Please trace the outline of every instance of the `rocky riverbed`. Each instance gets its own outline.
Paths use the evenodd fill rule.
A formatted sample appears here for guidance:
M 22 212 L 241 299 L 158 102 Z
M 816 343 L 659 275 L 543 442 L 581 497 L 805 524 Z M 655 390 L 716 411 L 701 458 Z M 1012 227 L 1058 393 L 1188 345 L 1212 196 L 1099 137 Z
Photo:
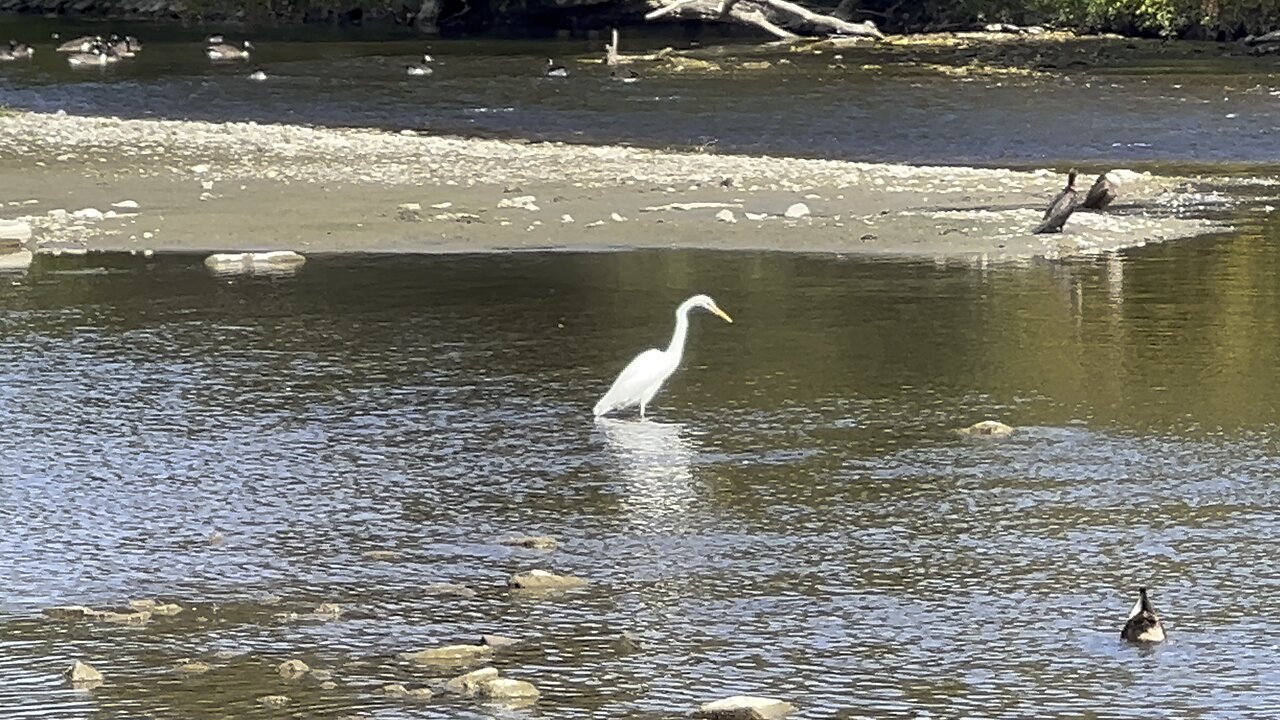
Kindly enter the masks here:
M 238 123 L 117 119 L 10 111 L 0 121 L 0 187 L 6 188 L 1 217 L 30 225 L 35 252 L 292 250 L 300 252 L 483 252 L 550 249 L 705 248 L 863 254 L 998 262 L 1089 255 L 1212 232 L 1217 226 L 1196 209 L 1221 210 L 1230 200 L 1201 179 L 1120 170 L 1124 182 L 1118 202 L 1104 213 L 1078 212 L 1062 235 L 1031 235 L 1048 198 L 1062 188 L 1066 167 L 1031 170 L 933 167 L 446 137 L 415 133 Z M 1086 189 L 1094 175 L 1085 173 L 1080 184 Z

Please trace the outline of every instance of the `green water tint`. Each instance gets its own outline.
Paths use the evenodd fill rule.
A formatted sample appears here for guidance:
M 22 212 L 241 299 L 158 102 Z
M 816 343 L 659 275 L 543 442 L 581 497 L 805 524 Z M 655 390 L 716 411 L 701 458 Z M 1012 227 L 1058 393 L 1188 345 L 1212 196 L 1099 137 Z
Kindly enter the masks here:
M 420 688 L 455 671 L 418 669 L 398 655 L 498 633 L 525 641 L 492 657 L 504 676 L 535 682 L 543 695 L 529 715 L 590 718 L 683 716 L 699 702 L 741 691 L 787 698 L 801 717 L 1070 714 L 1100 707 L 1139 717 L 1155 703 L 1185 717 L 1272 707 L 1277 656 L 1253 616 L 1277 600 L 1264 538 L 1273 535 L 1277 332 L 1274 227 L 1260 235 L 1207 238 L 1092 263 L 989 270 L 767 254 L 667 252 L 394 258 L 313 257 L 295 277 L 215 279 L 192 257 L 47 258 L 0 290 L 0 407 L 5 478 L 0 484 L 0 705 L 9 717 L 486 717 L 499 712 L 475 700 L 443 697 L 422 703 L 380 694 L 388 682 Z M 736 323 L 696 317 L 684 365 L 650 407 L 655 422 L 591 421 L 590 407 L 633 353 L 668 339 L 674 305 L 696 291 L 712 292 Z M 137 626 L 47 621 L 40 610 L 69 602 L 111 609 L 143 597 L 179 602 L 185 612 Z M 1155 653 L 1140 654 L 1117 639 L 1137 585 L 1152 586 L 1172 639 Z M 504 586 L 509 574 L 538 567 L 587 578 L 588 587 L 549 599 L 515 594 Z M 102 670 L 108 683 L 87 693 L 68 689 L 57 675 L 78 657 Z M 991 417 L 1019 428 L 1008 441 L 969 441 L 952 430 Z M 332 674 L 336 687 L 280 677 L 276 666 L 293 657 Z M 498 540 L 530 532 L 559 538 L 553 551 L 507 547 Z M 434 595 L 427 587 L 440 582 L 470 585 L 473 597 Z M 173 668 L 184 657 L 212 666 L 188 677 Z M 326 601 L 345 607 L 337 619 L 307 616 Z M 265 695 L 289 696 L 283 709 L 259 705 Z

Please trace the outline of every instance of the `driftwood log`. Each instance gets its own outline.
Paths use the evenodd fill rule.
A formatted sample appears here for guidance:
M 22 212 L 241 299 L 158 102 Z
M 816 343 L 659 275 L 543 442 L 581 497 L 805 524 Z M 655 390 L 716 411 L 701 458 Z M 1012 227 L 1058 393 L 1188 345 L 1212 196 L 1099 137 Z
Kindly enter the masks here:
M 669 16 L 707 21 L 734 22 L 752 25 L 781 39 L 792 39 L 803 36 L 847 35 L 883 39 L 883 35 L 871 21 L 855 23 L 830 15 L 815 12 L 789 0 L 646 0 L 652 9 L 644 18 L 650 21 Z

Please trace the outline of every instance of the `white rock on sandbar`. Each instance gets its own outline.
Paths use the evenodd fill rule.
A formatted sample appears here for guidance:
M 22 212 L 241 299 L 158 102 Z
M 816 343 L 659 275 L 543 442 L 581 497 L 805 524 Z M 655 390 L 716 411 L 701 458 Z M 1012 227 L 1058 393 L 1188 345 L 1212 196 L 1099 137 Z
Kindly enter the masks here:
M 784 213 L 785 217 L 794 219 L 809 216 L 811 211 L 805 203 L 795 203 L 786 209 Z

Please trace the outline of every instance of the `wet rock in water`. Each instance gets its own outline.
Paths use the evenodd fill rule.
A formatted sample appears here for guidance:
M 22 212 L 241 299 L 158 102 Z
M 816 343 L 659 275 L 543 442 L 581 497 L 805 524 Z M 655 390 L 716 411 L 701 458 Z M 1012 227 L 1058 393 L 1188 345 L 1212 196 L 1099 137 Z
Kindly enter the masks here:
M 209 535 L 208 542 L 210 546 L 218 546 L 225 542 L 225 535 L 218 531 L 214 531 Z
M 289 704 L 291 701 L 288 696 L 280 695 L 268 695 L 257 698 L 258 703 L 266 707 L 282 707 Z
M 722 209 L 715 214 L 715 218 L 719 221 L 732 224 L 737 222 L 737 219 L 732 210 L 726 209 Z
M 480 686 L 499 677 L 499 671 L 492 667 L 484 667 L 455 677 L 447 681 L 444 686 L 445 691 L 454 694 L 466 696 L 472 696 L 478 693 Z
M 463 666 L 477 663 L 483 660 L 487 660 L 492 654 L 492 648 L 482 645 L 467 645 L 459 644 L 427 649 L 411 653 L 405 653 L 401 657 L 406 660 L 420 664 L 444 666 Z
M 558 543 L 554 537 L 543 535 L 537 536 L 520 536 L 501 540 L 500 543 L 504 545 L 543 550 L 551 550 L 556 548 Z
M 4 252 L 0 253 L 0 271 L 19 271 L 27 269 L 33 263 L 34 255 L 31 251 L 22 249 L 10 252 Z
M 392 550 L 370 550 L 362 553 L 362 556 L 367 559 L 381 561 L 390 561 L 399 559 L 403 557 L 402 553 Z
M 805 203 L 795 203 L 787 208 L 784 213 L 784 217 L 794 219 L 804 217 L 810 215 L 810 210 Z
M 319 688 L 326 690 L 332 690 L 338 687 L 337 683 L 330 680 L 319 683 Z
M 191 658 L 184 658 L 178 660 L 175 665 L 175 671 L 181 674 L 190 675 L 194 675 L 207 673 L 212 669 L 210 665 L 204 662 L 190 659 Z
M 532 701 L 539 697 L 540 693 L 532 683 L 526 681 L 502 678 L 498 678 L 489 681 L 479 686 L 478 691 L 478 696 L 490 700 L 513 701 Z
M 397 683 L 385 685 L 377 691 L 383 695 L 388 697 L 417 700 L 430 700 L 435 694 L 428 688 L 423 687 L 411 689 L 402 684 Z
M 105 678 L 102 673 L 87 663 L 77 660 L 63 674 L 71 685 L 78 688 L 91 688 L 102 684 Z
M 303 661 L 298 659 L 292 659 L 281 663 L 277 668 L 277 671 L 280 676 L 288 680 L 295 680 L 304 676 L 310 671 L 310 667 Z
M 93 619 L 97 621 L 116 624 L 133 625 L 141 625 L 146 623 L 151 619 L 152 615 L 151 611 L 137 611 L 128 613 L 124 613 L 112 611 L 96 611 Z
M 421 222 L 423 218 L 421 212 L 422 208 L 419 203 L 404 203 L 397 206 L 396 220 L 403 222 Z
M 976 437 L 983 437 L 1002 438 L 1010 436 L 1015 432 L 1014 428 L 998 421 L 990 420 L 985 420 L 959 430 L 960 434 Z
M 614 646 L 619 652 L 624 653 L 636 652 L 641 649 L 641 640 L 638 635 L 629 631 L 624 631 L 614 642 Z
M 587 580 L 569 575 L 561 575 L 538 569 L 522 573 L 518 573 L 512 576 L 508 583 L 511 588 L 526 590 L 559 590 L 577 588 L 587 585 Z
M 312 614 L 315 617 L 326 619 L 335 619 L 341 616 L 344 611 L 341 605 L 334 603 L 322 603 L 316 607 Z
M 111 207 L 119 209 L 137 209 L 140 207 L 138 202 L 131 200 L 123 200 L 111 204 Z
M 56 620 L 74 620 L 91 619 L 98 614 L 95 610 L 83 605 L 67 605 L 65 606 L 56 606 L 42 610 L 42 614 L 46 617 Z
M 701 705 L 694 716 L 708 720 L 772 720 L 783 717 L 795 710 L 794 706 L 784 701 L 768 698 L 748 696 L 734 696 Z
M 269 252 L 221 253 L 209 255 L 203 263 L 212 271 L 220 274 L 266 272 L 286 272 L 295 270 L 305 264 L 306 260 L 304 256 L 294 251 L 273 251 Z
M 214 658 L 220 660 L 228 660 L 237 658 L 249 654 L 244 650 L 223 649 L 216 651 L 213 655 Z
M 73 218 L 94 221 L 103 219 L 104 215 L 101 211 L 95 208 L 85 208 L 72 212 L 71 214 Z
M 178 614 L 184 609 L 176 603 L 159 603 L 154 600 L 144 599 L 142 600 L 131 600 L 128 604 L 131 610 L 142 612 L 149 612 L 155 616 L 170 616 Z
M 331 680 L 333 675 L 331 671 L 323 669 L 312 669 L 309 671 L 312 679 L 323 682 Z
M 531 195 L 525 195 L 512 198 L 504 198 L 499 201 L 497 205 L 498 208 L 510 208 L 521 209 L 532 212 L 540 210 L 539 206 L 536 203 L 536 197 Z
M 480 644 L 493 648 L 509 647 L 518 644 L 520 641 L 514 638 L 493 634 L 482 634 L 480 640 Z
M 428 595 L 451 596 L 470 598 L 477 596 L 477 592 L 473 589 L 464 585 L 452 583 L 434 583 L 428 585 L 423 588 L 423 593 Z

